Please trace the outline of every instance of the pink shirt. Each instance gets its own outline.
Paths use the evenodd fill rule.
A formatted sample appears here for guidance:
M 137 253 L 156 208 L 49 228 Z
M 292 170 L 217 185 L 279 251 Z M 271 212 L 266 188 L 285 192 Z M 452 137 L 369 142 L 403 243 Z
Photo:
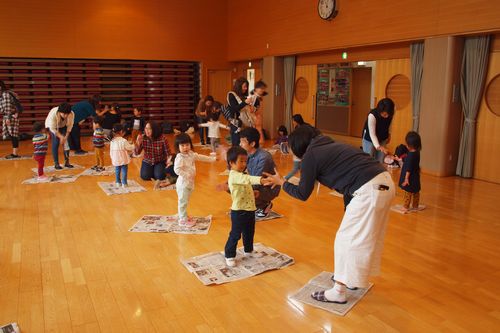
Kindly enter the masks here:
M 128 151 L 134 150 L 134 145 L 128 143 L 128 141 L 122 137 L 116 137 L 111 140 L 110 146 L 110 155 L 113 166 L 119 166 L 126 165 L 130 163 L 130 157 Z

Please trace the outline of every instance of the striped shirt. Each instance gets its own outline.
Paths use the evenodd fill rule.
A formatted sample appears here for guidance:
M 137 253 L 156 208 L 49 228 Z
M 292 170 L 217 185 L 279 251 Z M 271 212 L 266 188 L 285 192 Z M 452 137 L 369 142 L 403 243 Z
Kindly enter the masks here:
M 48 148 L 48 136 L 44 133 L 39 133 L 34 135 L 32 141 L 33 141 L 34 149 L 34 155 L 37 156 L 42 156 L 46 155 Z
M 102 148 L 104 147 L 105 139 L 105 134 L 103 128 L 96 128 L 93 134 L 93 138 L 92 141 L 95 148 Z

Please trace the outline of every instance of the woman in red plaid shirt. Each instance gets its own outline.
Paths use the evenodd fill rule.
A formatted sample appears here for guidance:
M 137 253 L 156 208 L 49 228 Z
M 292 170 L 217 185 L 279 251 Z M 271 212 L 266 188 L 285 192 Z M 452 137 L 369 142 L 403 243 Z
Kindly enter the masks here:
M 3 117 L 2 126 L 2 131 L 3 139 L 10 138 L 12 143 L 13 150 L 12 154 L 6 156 L 7 159 L 17 158 L 21 157 L 18 155 L 19 139 L 19 115 L 16 108 L 14 104 L 14 95 L 17 99 L 17 95 L 12 91 L 8 90 L 4 82 L 0 80 L 0 113 Z
M 161 124 L 151 121 L 146 124 L 144 131 L 144 134 L 139 135 L 135 144 L 136 145 L 135 152 L 138 156 L 144 149 L 144 155 L 140 172 L 141 179 L 145 180 L 149 180 L 153 179 L 158 180 L 164 180 L 166 177 L 165 167 L 166 169 L 166 162 L 171 153 L 167 139 L 162 133 L 162 129 Z

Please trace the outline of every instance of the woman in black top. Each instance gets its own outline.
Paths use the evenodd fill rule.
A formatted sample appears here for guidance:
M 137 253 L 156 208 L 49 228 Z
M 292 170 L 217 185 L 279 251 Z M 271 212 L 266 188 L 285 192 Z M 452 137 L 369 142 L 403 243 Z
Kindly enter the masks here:
M 249 105 L 253 101 L 248 96 L 248 82 L 245 77 L 241 77 L 236 80 L 234 85 L 233 90 L 229 92 L 227 98 L 229 107 L 231 111 L 231 118 L 237 120 L 240 116 L 241 110 Z M 232 121 L 230 124 L 230 130 L 232 146 L 239 146 L 240 141 L 238 132 L 238 128 Z
M 384 156 L 389 153 L 385 146 L 390 142 L 390 134 L 389 130 L 394 114 L 394 102 L 388 98 L 384 98 L 379 101 L 376 108 L 370 111 L 365 122 L 365 123 L 362 135 L 362 143 L 363 151 L 383 163 Z
M 104 132 L 109 139 L 110 139 L 113 126 L 113 125 L 121 122 L 121 115 L 120 108 L 118 104 L 115 104 L 111 106 L 111 108 L 104 115 L 104 120 L 102 126 Z
M 316 181 L 343 194 L 344 194 L 345 213 L 335 239 L 335 284 L 333 288 L 325 291 L 316 292 L 311 295 L 314 299 L 325 302 L 332 302 L 342 304 L 346 303 L 346 286 L 367 288 L 369 276 L 378 274 L 381 254 L 390 205 L 395 193 L 395 187 L 390 175 L 381 164 L 358 149 L 348 145 L 334 142 L 330 137 L 324 136 L 316 129 L 307 125 L 301 125 L 289 137 L 289 144 L 295 156 L 302 159 L 302 171 L 299 184 L 294 185 L 286 181 L 277 173 L 273 175 L 265 173 L 265 184 L 274 186 L 281 185 L 284 191 L 293 197 L 304 201 L 308 199 L 314 189 Z

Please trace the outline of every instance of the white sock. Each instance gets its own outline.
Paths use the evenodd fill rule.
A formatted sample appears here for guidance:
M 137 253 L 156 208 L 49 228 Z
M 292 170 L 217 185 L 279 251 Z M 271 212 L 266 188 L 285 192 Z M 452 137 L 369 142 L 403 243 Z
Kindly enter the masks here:
M 346 286 L 338 283 L 335 283 L 334 287 L 325 291 L 325 296 L 328 300 L 332 301 L 343 302 L 346 300 Z

